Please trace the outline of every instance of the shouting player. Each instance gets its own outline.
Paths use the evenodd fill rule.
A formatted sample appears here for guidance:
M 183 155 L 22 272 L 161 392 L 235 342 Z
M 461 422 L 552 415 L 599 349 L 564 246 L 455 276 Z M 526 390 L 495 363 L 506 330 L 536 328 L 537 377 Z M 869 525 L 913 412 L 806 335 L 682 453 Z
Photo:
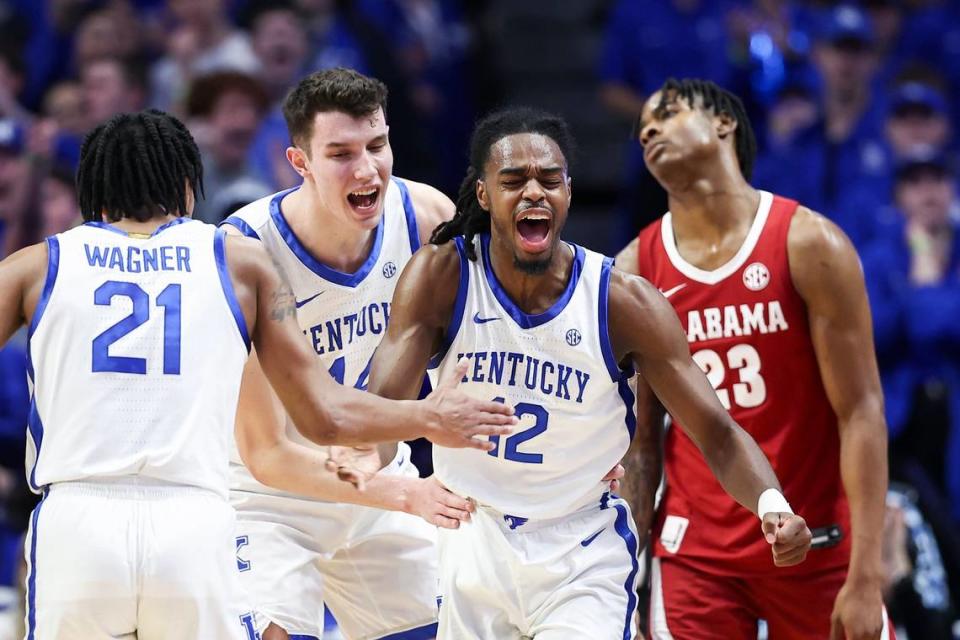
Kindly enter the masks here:
M 339 67 L 309 75 L 290 92 L 283 106 L 292 145 L 287 151 L 288 161 L 303 180 L 300 186 L 254 202 L 226 220 L 233 230 L 261 240 L 296 296 L 297 320 L 319 362 L 344 386 L 365 390 L 371 357 L 388 324 L 392 294 L 402 268 L 435 226 L 453 215 L 453 202 L 432 187 L 392 176 L 393 159 L 386 116 L 387 90 L 381 81 Z M 393 443 L 369 452 L 358 464 L 387 462 L 360 492 L 331 473 L 316 477 L 324 502 L 295 490 L 281 493 L 256 481 L 237 459 L 233 468 L 232 501 L 238 512 L 238 532 L 244 583 L 268 625 L 263 640 L 290 637 L 317 638 L 323 635 L 323 601 L 331 608 L 343 633 L 350 639 L 379 638 L 401 633 L 409 640 L 435 636 L 437 613 L 436 528 L 432 525 L 454 527 L 470 515 L 471 504 L 443 488 L 434 479 L 420 479 L 406 443 Z M 255 355 L 249 359 L 240 398 L 239 422 L 279 422 L 295 438 L 296 430 L 258 370 Z
M 711 83 L 691 79 L 668 82 L 647 100 L 636 126 L 648 168 L 668 192 L 670 212 L 646 229 L 618 256 L 617 267 L 642 276 L 661 289 L 678 314 L 693 358 L 702 367 L 726 410 L 755 438 L 772 463 L 790 499 L 814 530 L 814 547 L 804 564 L 786 571 L 776 570 L 763 544 L 757 542 L 750 513 L 727 496 L 711 472 L 713 465 L 683 429 L 669 429 L 665 448 L 666 492 L 656 521 L 651 612 L 652 638 L 702 640 L 756 637 L 758 617 L 767 621 L 771 638 L 868 640 L 886 635 L 882 596 L 881 544 L 887 478 L 886 435 L 882 399 L 862 272 L 852 245 L 834 223 L 788 199 L 757 190 L 748 183 L 755 152 L 754 136 L 739 98 Z M 678 425 L 686 427 L 686 417 L 669 410 Z
M 464 356 L 472 363 L 461 384 L 473 396 L 513 405 L 521 422 L 514 436 L 492 438 L 493 450 L 465 455 L 444 447 L 434 447 L 435 474 L 450 491 L 479 503 L 470 523 L 440 533 L 440 638 L 633 638 L 638 539 L 628 506 L 597 479 L 626 452 L 637 425 L 630 382 L 636 369 L 702 448 L 720 480 L 742 505 L 762 516 L 754 535 L 771 543 L 776 563 L 786 565 L 802 562 L 811 538 L 803 519 L 791 513 L 771 468 L 753 441 L 728 415 L 689 354 L 674 312 L 648 282 L 613 270 L 611 260 L 560 240 L 572 193 L 567 161 L 571 138 L 561 119 L 529 109 L 512 109 L 490 115 L 476 126 L 471 145 L 471 168 L 461 188 L 455 219 L 439 227 L 406 267 L 394 296 L 391 322 L 373 361 L 370 390 L 391 397 L 416 397 L 420 378 L 431 360 L 445 374 Z M 661 427 L 644 423 L 643 430 Z
M 112 638 L 253 639 L 254 621 L 242 604 L 235 554 L 234 514 L 228 502 L 228 460 L 241 375 L 251 340 L 260 349 L 262 367 L 305 437 L 319 443 L 359 444 L 408 438 L 426 429 L 439 443 L 449 440 L 465 446 L 490 446 L 471 437 L 503 431 L 510 409 L 496 403 L 478 403 L 446 381 L 434 401 L 406 407 L 355 391 L 339 389 L 313 358 L 294 320 L 295 301 L 258 243 L 242 238 L 226 239 L 224 232 L 190 218 L 197 192 L 202 192 L 202 164 L 194 141 L 182 123 L 158 111 L 118 115 L 89 134 L 82 147 L 77 182 L 84 225 L 27 248 L 0 262 L 0 344 L 24 323 L 29 323 L 28 369 L 33 391 L 28 443 L 28 478 L 33 489 L 44 495 L 32 515 L 28 537 L 27 632 L 28 640 Z M 245 460 L 267 482 L 308 487 L 327 457 L 296 444 L 266 424 L 248 426 Z

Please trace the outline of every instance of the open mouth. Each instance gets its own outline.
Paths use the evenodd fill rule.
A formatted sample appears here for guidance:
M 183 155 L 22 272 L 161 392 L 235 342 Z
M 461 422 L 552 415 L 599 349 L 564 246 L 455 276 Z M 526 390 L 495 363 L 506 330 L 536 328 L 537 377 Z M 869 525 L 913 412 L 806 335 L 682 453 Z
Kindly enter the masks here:
M 520 214 L 515 225 L 520 238 L 520 248 L 529 253 L 538 253 L 546 250 L 549 245 L 549 238 L 552 225 L 552 215 L 544 209 L 529 209 Z
M 363 212 L 367 212 L 375 207 L 379 197 L 380 189 L 375 187 L 368 188 L 350 192 L 347 197 L 348 201 L 353 208 Z

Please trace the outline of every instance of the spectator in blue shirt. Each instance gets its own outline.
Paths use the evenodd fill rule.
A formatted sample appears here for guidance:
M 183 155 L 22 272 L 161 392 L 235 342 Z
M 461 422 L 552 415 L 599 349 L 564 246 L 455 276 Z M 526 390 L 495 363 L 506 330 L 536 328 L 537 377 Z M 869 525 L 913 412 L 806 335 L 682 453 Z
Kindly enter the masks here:
M 873 314 L 876 344 L 884 390 L 891 445 L 891 478 L 895 479 L 907 469 L 918 465 L 928 472 L 931 485 L 948 495 L 953 517 L 960 521 L 960 322 L 960 225 L 953 177 L 942 155 L 915 155 L 901 161 L 896 172 L 895 202 L 902 215 L 898 232 L 879 239 L 863 251 L 863 261 Z
M 881 175 L 885 170 L 885 159 L 881 139 L 880 123 L 883 111 L 872 93 L 872 83 L 878 65 L 873 28 L 867 15 L 855 5 L 843 5 L 833 9 L 824 17 L 813 52 L 813 61 L 821 77 L 822 85 L 820 120 L 784 147 L 770 150 L 758 159 L 755 172 L 758 185 L 801 201 L 833 218 L 837 216 L 838 205 L 844 186 L 866 177 Z

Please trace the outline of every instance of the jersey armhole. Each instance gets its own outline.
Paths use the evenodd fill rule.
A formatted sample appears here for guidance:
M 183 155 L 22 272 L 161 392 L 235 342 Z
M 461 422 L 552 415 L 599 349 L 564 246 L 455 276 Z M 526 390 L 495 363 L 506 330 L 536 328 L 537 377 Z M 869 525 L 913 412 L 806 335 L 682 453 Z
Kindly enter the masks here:
M 604 256 L 600 274 L 598 302 L 598 329 L 601 352 L 609 374 L 615 383 L 621 379 L 621 372 L 614 355 L 609 335 L 608 318 L 609 283 L 613 266 L 613 259 Z
M 459 332 L 463 317 L 469 285 L 469 263 L 466 253 L 463 237 L 458 236 L 453 239 L 457 250 L 460 262 L 460 271 L 457 294 L 450 323 L 445 334 L 441 349 L 431 359 L 428 365 L 428 369 L 437 369 L 444 358 Z
M 225 250 L 225 244 L 226 234 L 223 230 L 218 228 L 214 234 L 214 254 L 221 285 L 227 302 L 229 306 L 239 332 L 248 353 L 250 349 L 250 339 L 247 324 L 235 292 L 226 261 Z
M 411 252 L 411 254 L 415 253 L 421 247 L 415 208 L 413 204 L 409 189 L 403 181 L 395 177 L 391 179 L 397 186 L 401 196 L 402 204 L 406 220 L 406 224 Z
M 60 250 L 58 236 L 48 236 L 46 240 L 48 254 L 47 259 L 47 269 L 43 287 L 28 328 L 27 341 L 27 371 L 32 385 L 36 379 L 33 365 L 30 341 L 38 328 L 50 299 L 56 282 L 59 269 Z
M 220 223 L 219 227 L 223 227 L 225 225 L 231 225 L 240 231 L 244 236 L 258 240 L 262 240 L 257 233 L 244 219 L 236 216 L 230 216 Z

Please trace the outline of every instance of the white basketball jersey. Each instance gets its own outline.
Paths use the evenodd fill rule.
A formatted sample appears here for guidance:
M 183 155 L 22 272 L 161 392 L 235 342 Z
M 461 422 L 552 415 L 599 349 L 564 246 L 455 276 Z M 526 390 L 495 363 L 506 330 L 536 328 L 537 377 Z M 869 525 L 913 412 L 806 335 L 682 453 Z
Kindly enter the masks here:
M 131 236 L 109 224 L 93 222 L 47 239 L 49 257 L 46 281 L 30 326 L 28 369 L 33 388 L 27 455 L 28 478 L 35 491 L 56 482 L 135 476 L 210 489 L 226 498 L 228 466 L 241 375 L 249 347 L 248 331 L 226 267 L 224 232 L 202 222 L 182 218 L 161 226 L 150 237 Z
M 476 238 L 478 261 L 467 260 L 462 237 L 455 239 L 460 256 L 461 276 L 454 313 L 447 334 L 445 352 L 435 359 L 441 378 L 464 354 L 472 361 L 460 388 L 479 399 L 503 401 L 515 407 L 520 422 L 512 435 L 493 437 L 497 447 L 491 452 L 433 446 L 435 475 L 452 491 L 520 518 L 550 518 L 564 515 L 598 498 L 608 486 L 600 480 L 627 452 L 635 428 L 634 395 L 629 384 L 633 371 L 620 371 L 613 354 L 607 331 L 607 293 L 612 260 L 574 245 L 564 245 L 558 250 L 576 253 L 567 288 L 550 309 L 538 315 L 527 315 L 512 301 L 497 280 L 489 261 L 489 234 Z M 436 370 L 430 375 L 436 385 Z
M 394 290 L 402 269 L 420 245 L 414 210 L 407 187 L 400 179 L 393 178 L 386 188 L 383 216 L 375 231 L 374 244 L 366 261 L 352 274 L 340 272 L 318 261 L 302 244 L 285 218 L 281 208 L 282 199 L 295 189 L 284 191 L 249 204 L 225 220 L 248 236 L 260 239 L 293 290 L 299 324 L 309 344 L 325 367 L 339 383 L 359 389 L 366 389 L 371 359 L 385 332 Z M 233 489 L 278 494 L 282 493 L 257 482 L 242 465 L 238 456 L 232 460 L 240 466 L 233 470 Z M 287 431 L 292 440 L 313 447 L 298 431 L 292 421 L 287 418 Z

